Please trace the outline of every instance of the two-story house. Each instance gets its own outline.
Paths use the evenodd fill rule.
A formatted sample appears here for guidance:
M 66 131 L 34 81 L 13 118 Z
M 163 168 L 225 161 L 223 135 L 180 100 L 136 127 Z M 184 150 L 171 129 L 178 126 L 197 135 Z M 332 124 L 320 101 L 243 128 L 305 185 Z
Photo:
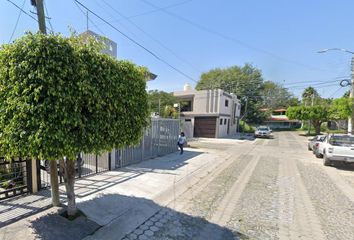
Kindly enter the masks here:
M 182 129 L 185 133 L 187 137 L 204 137 L 215 138 L 224 137 L 230 134 L 235 134 L 239 123 L 241 106 L 241 102 L 236 95 L 228 93 L 220 89 L 206 90 L 202 90 L 198 91 L 191 88 L 187 83 L 184 87 L 184 91 L 174 92 L 174 96 L 178 99 L 180 107 L 180 114 Z

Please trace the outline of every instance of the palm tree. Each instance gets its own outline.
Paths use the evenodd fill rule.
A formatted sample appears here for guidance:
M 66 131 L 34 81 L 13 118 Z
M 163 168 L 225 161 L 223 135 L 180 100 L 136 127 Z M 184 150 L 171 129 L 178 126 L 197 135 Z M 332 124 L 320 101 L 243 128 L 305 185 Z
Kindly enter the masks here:
M 313 87 L 310 86 L 306 88 L 302 94 L 302 101 L 306 106 L 308 102 L 309 104 L 309 99 L 310 101 L 313 97 L 313 99 L 317 99 L 319 98 L 319 94 L 318 93 Z

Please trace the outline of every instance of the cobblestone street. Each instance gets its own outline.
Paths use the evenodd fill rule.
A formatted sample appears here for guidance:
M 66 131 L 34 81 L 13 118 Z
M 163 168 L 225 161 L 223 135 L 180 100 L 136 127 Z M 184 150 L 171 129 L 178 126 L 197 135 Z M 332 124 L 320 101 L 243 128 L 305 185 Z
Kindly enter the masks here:
M 307 149 L 307 138 L 298 136 L 298 132 L 280 132 L 275 134 L 274 139 L 261 139 L 236 143 L 220 141 L 197 141 L 191 143 L 192 147 L 198 148 L 218 153 L 225 158 L 224 164 L 215 169 L 181 195 L 175 197 L 168 207 L 161 210 L 130 233 L 126 235 L 124 239 L 332 239 L 354 240 L 354 166 L 330 167 L 324 167 L 321 159 L 317 159 Z

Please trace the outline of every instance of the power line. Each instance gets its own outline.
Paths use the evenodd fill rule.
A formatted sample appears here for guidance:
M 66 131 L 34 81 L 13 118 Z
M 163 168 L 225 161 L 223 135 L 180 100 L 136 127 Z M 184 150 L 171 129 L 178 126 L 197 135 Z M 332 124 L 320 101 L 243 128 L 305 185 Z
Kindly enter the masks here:
M 23 11 L 23 10 L 26 0 L 24 0 L 21 8 L 18 15 L 15 25 L 9 40 L 9 43 L 11 43 L 13 37 L 16 31 L 21 15 L 21 14 Z
M 105 33 L 91 20 L 85 13 L 81 8 L 76 1 L 77 0 L 73 0 L 73 1 L 80 11 L 86 18 L 87 16 L 88 21 L 103 35 L 105 36 Z M 87 7 L 82 6 L 85 8 Z M 80 5 L 82 5 L 81 3 Z
M 49 16 L 49 12 L 47 8 L 46 3 L 47 2 L 43 1 L 44 5 L 43 3 L 46 12 L 47 18 L 48 16 L 48 20 L 51 30 L 51 32 L 54 33 L 54 30 L 51 22 L 51 18 Z
M 118 32 L 126 38 L 147 52 L 161 62 L 165 64 L 187 78 L 195 82 L 197 82 L 197 81 L 182 71 L 172 65 L 147 48 L 129 36 L 120 30 L 103 18 L 94 12 L 84 5 L 79 1 L 77 0 L 73 0 L 76 2 L 84 8 L 89 12 L 104 22 L 112 28 Z
M 215 30 L 211 29 L 207 27 L 192 21 L 191 20 L 184 17 L 178 15 L 167 10 L 163 9 L 162 11 L 168 15 L 169 15 L 193 26 L 204 31 L 217 36 L 226 40 L 234 42 L 240 45 L 250 49 L 270 56 L 278 60 L 286 62 L 306 68 L 311 70 L 322 71 L 320 72 L 326 71 L 326 70 L 315 68 L 302 63 L 279 56 L 273 53 L 263 49 L 256 47 L 252 46 L 249 44 L 232 37 L 224 34 Z M 156 9 L 160 8 L 159 7 L 145 0 L 139 0 L 150 6 Z
M 184 1 L 162 7 L 161 8 L 148 11 L 140 13 L 133 15 L 127 16 L 126 18 L 122 18 L 114 20 L 115 21 L 110 21 L 111 23 L 134 18 L 142 16 L 151 14 L 152 13 L 158 12 L 162 10 L 171 8 L 185 4 L 194 0 L 187 0 L 185 1 Z M 98 26 L 101 25 L 103 24 L 99 24 Z
M 337 80 L 325 81 L 305 81 L 293 82 L 285 84 L 283 84 L 283 86 L 294 85 L 300 84 L 303 83 L 310 84 L 323 83 L 327 83 L 337 81 L 340 79 L 338 78 L 335 79 Z
M 162 42 L 155 38 L 150 34 L 127 17 L 120 12 L 105 0 L 102 0 L 103 4 L 104 3 L 115 12 L 130 23 L 134 26 L 144 34 L 155 42 L 163 48 L 169 52 L 181 61 L 188 65 L 193 69 L 195 70 L 196 68 L 193 64 L 186 60 L 181 57 L 171 49 L 164 44 Z M 202 71 L 197 69 L 198 73 Z M 98 2 L 96 1 L 95 1 L 96 3 Z
M 313 87 L 317 86 L 326 85 L 330 83 L 340 82 L 339 80 L 335 80 L 333 81 L 329 81 L 317 83 L 313 83 L 303 84 L 290 86 L 284 87 L 287 88 L 293 88 L 304 87 L 308 87 L 313 86 Z M 345 80 L 344 78 L 343 80 Z
M 16 4 L 10 0 L 6 0 L 9 2 L 17 8 L 22 12 L 37 22 L 38 22 L 38 20 L 25 11 L 20 7 Z
M 339 85 L 337 84 L 327 84 L 329 85 L 318 86 L 314 86 L 317 87 L 319 89 L 328 87 L 337 86 Z M 305 86 L 301 86 L 297 87 L 289 88 L 289 90 L 292 90 L 297 89 L 295 90 L 300 89 L 305 89 L 310 86 L 303 87 Z
M 17 8 L 26 15 L 33 19 L 34 20 L 38 23 L 38 19 L 35 18 L 31 15 L 25 11 L 15 3 L 13 1 L 9 0 L 6 0 L 9 2 Z M 47 28 L 48 32 L 49 31 L 51 30 Z
M 342 87 L 341 87 L 339 88 L 328 97 L 328 98 L 332 98 L 335 94 L 339 92 L 340 89 L 341 91 Z

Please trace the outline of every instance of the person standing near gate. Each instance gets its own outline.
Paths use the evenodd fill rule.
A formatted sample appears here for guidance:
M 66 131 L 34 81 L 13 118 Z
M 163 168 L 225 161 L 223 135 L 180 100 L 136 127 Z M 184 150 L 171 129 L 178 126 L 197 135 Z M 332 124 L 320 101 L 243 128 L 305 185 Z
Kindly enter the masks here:
M 183 147 L 186 142 L 186 138 L 184 132 L 181 132 L 181 133 L 178 139 L 177 145 L 179 146 L 180 150 L 180 154 L 183 154 Z

